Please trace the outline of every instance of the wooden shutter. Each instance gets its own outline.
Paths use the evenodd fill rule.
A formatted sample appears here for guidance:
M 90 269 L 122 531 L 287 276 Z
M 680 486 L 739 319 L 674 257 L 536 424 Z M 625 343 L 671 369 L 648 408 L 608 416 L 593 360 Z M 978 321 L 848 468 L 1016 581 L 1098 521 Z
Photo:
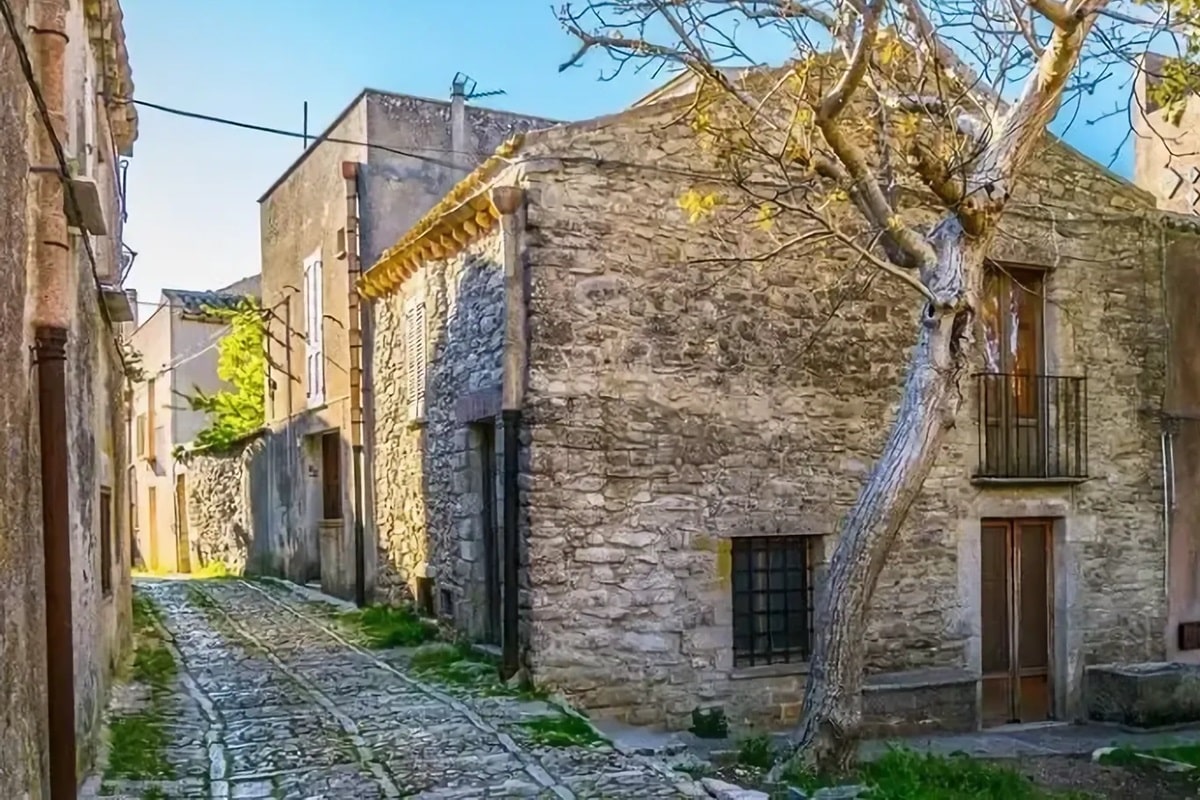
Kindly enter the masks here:
M 101 591 L 104 596 L 110 595 L 112 591 L 112 571 L 113 567 L 112 550 L 112 494 L 109 488 L 105 487 L 101 489 L 99 510 L 100 522 L 100 575 Z
M 306 392 L 310 406 L 323 404 L 325 392 L 325 374 L 323 354 L 323 294 L 322 263 L 318 253 L 306 260 L 305 269 L 306 361 Z
M 425 303 L 421 301 L 411 303 L 405 315 L 405 329 L 407 373 L 407 394 L 410 411 L 419 416 L 423 416 L 426 382 L 427 355 L 426 350 L 426 324 Z

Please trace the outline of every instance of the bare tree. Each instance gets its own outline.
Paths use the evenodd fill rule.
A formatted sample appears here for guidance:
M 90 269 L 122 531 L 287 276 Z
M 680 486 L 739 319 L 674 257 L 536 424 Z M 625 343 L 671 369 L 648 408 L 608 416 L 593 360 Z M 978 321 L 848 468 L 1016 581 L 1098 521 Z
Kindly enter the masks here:
M 1200 2 L 1124 2 L 1093 0 L 592 0 L 564 5 L 558 16 L 580 47 L 563 68 L 577 63 L 591 50 L 605 51 L 617 69 L 683 67 L 697 75 L 702 88 L 689 113 L 691 125 L 723 175 L 723 188 L 689 190 L 679 203 L 698 220 L 735 194 L 763 221 L 798 219 L 807 232 L 785 239 L 763 259 L 818 238 L 830 239 L 909 288 L 922 311 L 898 412 L 878 461 L 844 520 L 816 615 L 816 636 L 794 758 L 823 772 L 844 772 L 853 765 L 860 724 L 866 614 L 893 543 L 959 411 L 963 395 L 958 384 L 971 366 L 985 261 L 1006 206 L 1041 137 L 1073 92 L 1090 92 L 1122 62 L 1134 62 L 1156 35 L 1176 51 L 1156 102 L 1175 102 L 1200 86 L 1196 64 Z M 791 57 L 783 67 L 738 74 L 726 67 L 756 65 L 749 42 L 784 43 Z M 908 186 L 926 199 L 914 204 Z M 932 203 L 940 215 L 921 214 Z

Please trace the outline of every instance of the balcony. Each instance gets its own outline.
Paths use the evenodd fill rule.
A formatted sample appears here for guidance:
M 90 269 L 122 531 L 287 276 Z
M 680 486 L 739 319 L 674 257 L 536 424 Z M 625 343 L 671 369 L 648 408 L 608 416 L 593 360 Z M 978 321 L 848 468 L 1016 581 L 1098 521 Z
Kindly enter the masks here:
M 977 400 L 979 417 L 978 436 L 978 467 L 973 479 L 981 483 L 1079 483 L 1088 478 L 1086 377 L 1076 377 L 1006 373 L 981 373 L 976 375 Z

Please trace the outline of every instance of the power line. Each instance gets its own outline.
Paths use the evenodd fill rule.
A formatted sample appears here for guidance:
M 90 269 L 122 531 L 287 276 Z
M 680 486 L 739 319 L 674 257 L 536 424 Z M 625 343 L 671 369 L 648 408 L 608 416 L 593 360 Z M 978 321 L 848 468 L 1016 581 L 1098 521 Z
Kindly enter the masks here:
M 3 18 L 8 33 L 14 44 L 25 80 L 32 94 L 48 138 L 53 148 L 58 165 L 59 177 L 76 219 L 82 219 L 83 215 L 70 178 L 70 170 L 63 146 L 56 134 L 51 116 L 35 74 L 32 63 L 16 22 L 9 0 L 0 0 L 0 14 Z M 97 299 L 101 315 L 108 328 L 124 373 L 128 367 L 122 347 L 103 297 L 104 287 L 99 275 L 96 257 L 88 234 L 82 231 L 80 236 L 89 261 L 91 274 L 98 294 Z
M 380 144 L 328 136 L 313 135 L 209 114 L 172 107 L 137 99 L 130 99 L 120 101 L 182 117 L 291 138 L 311 140 L 316 144 L 323 142 L 360 146 L 411 158 L 458 170 L 463 169 L 463 165 L 419 153 Z M 420 148 L 426 152 L 479 156 L 485 153 L 441 148 Z

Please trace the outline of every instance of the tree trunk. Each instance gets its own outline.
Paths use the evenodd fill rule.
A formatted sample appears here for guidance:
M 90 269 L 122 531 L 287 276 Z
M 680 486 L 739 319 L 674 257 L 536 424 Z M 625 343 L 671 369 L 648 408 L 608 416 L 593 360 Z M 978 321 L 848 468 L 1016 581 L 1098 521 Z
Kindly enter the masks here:
M 922 280 L 946 307 L 926 306 L 906 377 L 900 407 L 882 453 L 844 523 L 829 566 L 827 581 L 819 599 L 815 622 L 816 637 L 804 702 L 804 711 L 792 757 L 775 768 L 771 777 L 776 780 L 789 763 L 799 759 L 803 765 L 822 774 L 845 774 L 856 761 L 862 710 L 861 704 L 865 643 L 865 618 L 879 577 L 898 532 L 935 461 L 946 432 L 953 427 L 961 402 L 960 379 L 970 363 L 974 300 L 981 284 L 984 242 L 970 239 L 955 220 L 944 220 L 934 241 L 939 266 Z

